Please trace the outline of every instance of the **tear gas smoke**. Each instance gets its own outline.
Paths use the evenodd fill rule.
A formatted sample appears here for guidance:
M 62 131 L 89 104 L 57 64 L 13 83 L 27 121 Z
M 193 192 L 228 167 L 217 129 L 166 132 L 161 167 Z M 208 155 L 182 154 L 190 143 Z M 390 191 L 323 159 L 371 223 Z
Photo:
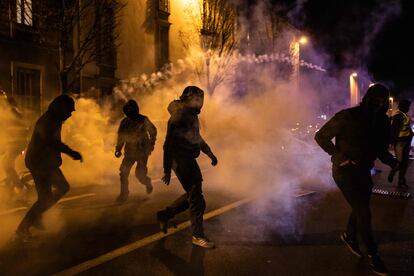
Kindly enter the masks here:
M 251 74 L 245 77 L 248 93 L 239 96 L 235 91 L 234 71 L 229 69 L 223 72 L 213 66 L 219 66 L 221 62 L 211 63 L 210 74 L 225 74 L 230 77 L 225 79 L 217 87 L 214 95 L 208 95 L 203 77 L 198 79 L 194 64 L 200 64 L 200 59 L 204 54 L 194 50 L 190 56 L 166 67 L 165 71 L 146 75 L 140 73 L 123 82 L 114 89 L 115 98 L 120 104 L 112 115 L 109 108 L 100 106 L 94 100 L 81 98 L 76 101 L 76 110 L 73 115 L 63 126 L 62 141 L 83 154 L 84 162 L 79 164 L 65 157 L 62 168 L 72 187 L 90 185 L 115 185 L 117 190 L 119 186 L 118 171 L 120 160 L 113 156 L 117 129 L 122 108 L 122 103 L 131 98 L 137 100 L 141 112 L 157 125 L 158 133 L 155 148 L 149 160 L 149 174 L 154 179 L 160 178 L 162 170 L 162 145 L 165 138 L 166 126 L 169 115 L 166 108 L 172 100 L 177 99 L 187 85 L 196 85 L 205 90 L 205 103 L 200 115 L 202 135 L 218 158 L 219 162 L 217 167 L 211 168 L 207 157 L 203 156 L 199 158 L 202 169 L 211 169 L 204 173 L 204 191 L 216 190 L 239 197 L 264 196 L 280 203 L 288 209 L 294 206 L 286 195 L 294 188 L 307 185 L 323 189 L 332 187 L 329 166 L 329 157 L 317 147 L 313 140 L 314 129 L 309 134 L 307 140 L 300 139 L 292 131 L 292 127 L 314 125 L 320 110 L 320 92 L 327 87 L 336 87 L 332 80 L 326 77 L 321 66 L 303 62 L 304 67 L 320 72 L 319 81 L 309 82 L 305 73 L 301 73 L 301 88 L 298 92 L 289 80 L 278 75 L 277 66 L 280 60 L 289 60 L 288 56 L 269 54 L 261 57 L 250 56 L 237 65 L 244 69 L 249 68 Z M 12 216 L 8 221 L 8 225 L 13 225 L 3 237 L 10 237 L 12 228 L 17 224 L 17 218 Z M 297 220 L 292 210 L 293 217 L 286 217 L 286 221 Z M 155 191 L 159 190 L 161 184 L 156 184 Z M 332 100 L 339 96 L 331 94 Z

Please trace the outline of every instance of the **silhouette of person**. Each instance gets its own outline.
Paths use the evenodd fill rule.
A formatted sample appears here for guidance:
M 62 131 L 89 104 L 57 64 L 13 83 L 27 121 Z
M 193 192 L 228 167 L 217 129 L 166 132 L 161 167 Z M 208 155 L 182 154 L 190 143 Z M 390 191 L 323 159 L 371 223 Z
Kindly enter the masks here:
M 147 165 L 148 158 L 152 152 L 156 141 L 157 129 L 147 117 L 139 113 L 139 106 L 135 100 L 130 100 L 123 106 L 123 110 L 126 117 L 121 122 L 118 131 L 118 137 L 115 151 L 115 155 L 118 159 L 122 154 L 122 149 L 125 144 L 124 153 L 125 156 L 120 167 L 120 179 L 121 189 L 120 194 L 117 199 L 118 202 L 124 202 L 128 199 L 129 192 L 128 188 L 129 184 L 128 179 L 132 166 L 137 163 L 135 175 L 140 182 L 145 185 L 147 194 L 151 193 L 153 189 L 151 179 L 147 174 L 148 170 Z
M 33 177 L 38 195 L 38 199 L 29 210 L 18 227 L 16 233 L 18 238 L 25 240 L 31 237 L 30 228 L 32 225 L 36 228 L 43 229 L 42 214 L 51 207 L 69 191 L 69 184 L 60 169 L 62 162 L 61 153 L 65 153 L 74 159 L 82 161 L 82 157 L 80 153 L 71 149 L 61 141 L 61 132 L 62 124 L 70 117 L 75 109 L 75 102 L 70 96 L 63 94 L 55 98 L 50 104 L 47 111 L 38 119 L 35 125 L 31 139 L 26 153 L 25 162 Z
M 165 184 L 169 186 L 172 169 L 175 173 L 186 193 L 180 197 L 174 202 L 163 210 L 157 213 L 157 218 L 160 224 L 161 230 L 166 234 L 168 226 L 168 221 L 177 214 L 189 209 L 193 233 L 192 243 L 199 246 L 212 249 L 215 245 L 206 236 L 203 229 L 203 216 L 205 209 L 205 202 L 202 191 L 202 175 L 198 164 L 196 160 L 202 150 L 211 160 L 213 167 L 217 165 L 218 160 L 200 134 L 199 122 L 198 115 L 201 111 L 204 99 L 204 91 L 195 86 L 188 86 L 184 90 L 179 100 L 175 100 L 169 104 L 168 110 L 171 116 L 168 122 L 168 127 L 164 147 L 164 158 L 163 163 L 164 171 L 164 175 L 162 179 Z
M 390 127 L 389 119 L 386 115 L 389 104 L 389 90 L 381 84 L 375 84 L 369 87 L 359 106 L 343 110 L 335 114 L 315 135 L 315 139 L 322 149 L 331 155 L 333 177 L 339 189 L 352 209 L 346 232 L 341 235 L 341 239 L 355 255 L 362 256 L 358 243 L 357 234 L 359 233 L 368 250 L 369 264 L 372 270 L 377 273 L 387 273 L 387 269 L 378 254 L 377 245 L 374 240 L 371 222 L 370 200 L 373 186 L 370 170 L 374 165 L 374 160 L 378 158 L 392 168 L 398 167 L 398 162 L 388 151 Z M 335 144 L 331 141 L 335 137 Z
M 408 100 L 404 99 L 399 102 L 398 109 L 396 113 L 392 118 L 391 129 L 391 144 L 394 148 L 396 158 L 400 163 L 399 170 L 398 187 L 402 187 L 407 188 L 406 180 L 405 176 L 408 168 L 412 137 L 413 137 L 413 132 L 411 128 L 411 120 L 407 113 L 408 113 L 411 102 Z M 393 180 L 396 170 L 391 170 L 391 171 L 388 177 L 389 183 Z

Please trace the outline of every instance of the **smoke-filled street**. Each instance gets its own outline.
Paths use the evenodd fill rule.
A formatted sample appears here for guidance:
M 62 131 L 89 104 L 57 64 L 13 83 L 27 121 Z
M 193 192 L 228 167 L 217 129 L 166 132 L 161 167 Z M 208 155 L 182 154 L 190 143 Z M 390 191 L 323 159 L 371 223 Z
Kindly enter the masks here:
M 413 52 L 407 38 L 414 24 L 414 2 L 407 0 L 386 1 L 382 0 L 132 0 L 0 0 L 0 275 L 254 275 L 414 275 L 414 166 L 414 108 Z
M 155 192 L 149 196 L 145 195 L 144 188 L 131 181 L 132 193 L 128 202 L 122 205 L 115 203 L 118 185 L 96 186 L 75 189 L 66 197 L 75 199 L 60 203 L 47 217 L 48 221 L 53 221 L 53 216 L 59 216 L 60 220 L 46 225 L 51 230 L 44 232 L 36 232 L 34 241 L 23 245 L 10 242 L 1 249 L 1 275 L 43 275 L 65 272 L 70 274 L 79 273 L 91 275 L 250 275 L 254 273 L 258 275 L 303 275 L 309 271 L 324 275 L 365 275 L 370 272 L 365 261 L 350 254 L 339 238 L 350 209 L 338 190 L 324 188 L 318 183 L 309 184 L 302 190 L 285 190 L 283 196 L 269 194 L 251 198 L 251 201 L 239 201 L 245 199 L 222 191 L 217 188 L 211 189 L 208 184 L 215 169 L 205 171 L 205 195 L 207 203 L 206 215 L 214 215 L 205 221 L 205 228 L 210 238 L 216 242 L 217 249 L 209 250 L 194 246 L 189 241 L 191 234 L 188 226 L 181 230 L 181 223 L 187 221 L 187 212 L 176 218 L 177 229 L 170 228 L 177 233 L 166 236 L 160 232 L 155 217 L 156 212 L 180 194 L 179 183 L 174 179 L 168 188 L 159 181 L 155 183 Z M 374 195 L 372 200 L 373 220 L 375 235 L 381 243 L 380 247 L 393 275 L 410 275 L 414 269 L 413 249 L 414 231 L 411 218 L 414 214 L 414 200 Z M 380 167 L 385 170 L 374 177 L 376 183 L 391 191 L 396 189 L 385 183 L 386 167 Z M 1 215 L 17 220 L 23 216 L 23 210 Z M 288 204 L 281 199 L 285 197 L 291 197 Z M 231 205 L 236 202 L 242 205 Z M 228 209 L 221 209 L 230 205 Z

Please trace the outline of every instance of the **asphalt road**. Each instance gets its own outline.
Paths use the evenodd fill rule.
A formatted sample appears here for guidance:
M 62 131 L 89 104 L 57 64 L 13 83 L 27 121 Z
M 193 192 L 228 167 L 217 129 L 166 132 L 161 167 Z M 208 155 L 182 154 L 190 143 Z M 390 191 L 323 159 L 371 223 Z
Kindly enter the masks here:
M 207 250 L 192 246 L 187 212 L 175 218 L 178 226 L 171 235 L 165 236 L 160 233 L 154 214 L 182 193 L 177 182 L 167 189 L 158 183 L 154 194 L 148 196 L 143 193 L 144 188 L 137 185 L 127 204 L 115 204 L 114 200 L 118 191 L 117 185 L 87 187 L 75 189 L 66 197 L 74 199 L 61 203 L 47 214 L 45 220 L 48 231 L 35 233 L 37 238 L 33 242 L 21 244 L 10 241 L 3 244 L 0 249 L 0 275 L 47 275 L 62 272 L 69 274 L 75 272 L 86 275 L 371 275 L 365 260 L 354 257 L 339 240 L 350 211 L 341 195 L 334 186 L 322 186 L 317 183 L 304 187 L 305 191 L 315 191 L 316 193 L 299 196 L 299 192 L 293 190 L 270 192 L 249 198 L 223 190 L 204 188 L 208 208 L 206 212 L 210 218 L 205 221 L 206 234 L 217 243 L 217 249 Z M 373 223 L 381 254 L 390 271 L 390 275 L 414 275 L 414 198 L 405 199 L 374 195 L 372 201 Z M 24 209 L 1 215 L 0 220 L 17 222 L 24 214 Z M 395 189 L 384 181 L 385 171 L 375 176 L 375 182 L 386 189 Z M 208 183 L 210 172 L 205 172 L 205 182 Z M 410 169 L 409 174 L 414 176 L 414 170 Z M 414 187 L 414 180 L 407 183 Z M 241 205 L 230 205 L 237 202 Z

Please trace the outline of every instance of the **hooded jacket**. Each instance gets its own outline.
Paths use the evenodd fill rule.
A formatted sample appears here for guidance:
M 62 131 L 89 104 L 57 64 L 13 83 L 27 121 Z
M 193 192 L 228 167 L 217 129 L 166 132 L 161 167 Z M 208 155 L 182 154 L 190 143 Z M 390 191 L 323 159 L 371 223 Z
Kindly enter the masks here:
M 168 123 L 166 138 L 164 145 L 164 173 L 171 173 L 172 163 L 175 158 L 191 158 L 193 159 L 198 157 L 201 151 L 207 154 L 211 153 L 211 149 L 201 136 L 198 115 L 200 111 L 199 109 L 189 108 L 185 106 L 185 101 L 181 100 L 174 100 L 169 104 L 168 109 L 171 116 Z
M 315 140 L 332 158 L 333 165 L 336 166 L 347 160 L 351 160 L 355 162 L 358 167 L 369 169 L 374 166 L 374 161 L 377 157 L 384 163 L 394 167 L 396 162 L 388 151 L 388 147 L 390 139 L 390 123 L 388 117 L 384 114 L 380 114 L 374 115 L 362 106 L 358 106 L 353 108 L 343 110 L 339 112 L 324 125 L 315 135 Z M 331 141 L 335 137 L 335 144 Z
M 133 158 L 144 155 L 148 155 L 153 149 L 155 144 L 157 132 L 156 128 L 146 116 L 140 114 L 136 114 L 135 118 L 126 117 L 121 121 L 120 126 L 118 130 L 118 137 L 116 147 L 116 151 L 121 151 L 125 144 L 125 148 L 124 152 L 126 157 Z
M 65 153 L 69 155 L 74 151 L 61 141 L 61 133 L 62 125 L 65 119 L 62 110 L 74 110 L 74 101 L 68 96 L 61 95 L 54 100 L 49 106 L 48 110 L 37 120 L 33 132 L 26 154 L 25 161 L 27 168 L 31 169 L 46 170 L 60 167 L 62 163 L 61 153 Z

